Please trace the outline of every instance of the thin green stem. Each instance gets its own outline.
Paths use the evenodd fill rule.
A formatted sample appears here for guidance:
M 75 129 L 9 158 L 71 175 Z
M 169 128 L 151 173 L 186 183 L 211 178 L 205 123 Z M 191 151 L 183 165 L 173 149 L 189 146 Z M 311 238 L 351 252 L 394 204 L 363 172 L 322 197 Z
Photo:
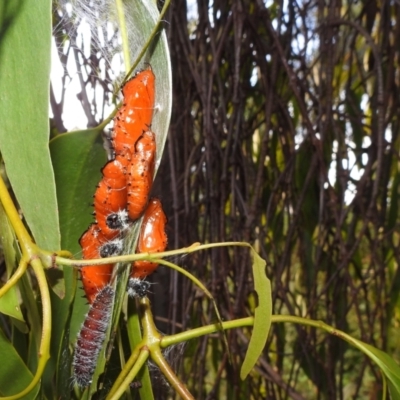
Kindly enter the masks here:
M 47 361 L 50 357 L 49 349 L 50 347 L 50 341 L 52 329 L 51 304 L 49 289 L 43 267 L 39 259 L 31 259 L 31 265 L 34 271 L 36 277 L 40 292 L 42 307 L 42 313 L 43 311 L 42 320 L 42 336 L 41 345 L 39 351 L 39 357 L 41 357 L 41 361 L 39 363 L 39 368 L 41 363 L 42 365 L 43 371 Z
M 16 284 L 26 271 L 29 263 L 29 261 L 26 256 L 23 256 L 20 261 L 17 269 L 13 275 L 8 280 L 0 289 L 0 298 L 7 293 L 10 289 L 12 287 Z
M 33 293 L 31 283 L 26 273 L 21 278 L 18 284 L 21 295 L 22 300 L 26 309 L 26 316 L 28 324 L 29 324 L 32 337 L 32 341 L 31 346 L 39 353 L 41 343 L 42 329 L 42 320 L 41 315 L 42 311 L 41 308 L 39 309 L 40 304 L 36 300 L 34 292 Z
M 126 363 L 118 377 L 114 383 L 108 395 L 107 399 L 112 398 L 120 387 L 124 386 L 123 383 L 126 379 L 126 378 L 130 373 L 135 365 L 139 362 L 139 357 L 143 357 L 141 354 L 141 347 L 145 346 L 142 341 L 141 344 L 136 347 Z M 133 377 L 131 381 L 130 382 L 135 378 Z M 146 361 L 144 359 L 143 363 Z
M 136 304 L 136 299 L 132 298 L 128 298 L 128 311 L 127 332 L 129 340 L 130 348 L 133 349 L 142 341 L 142 333 L 138 311 L 138 308 Z M 144 365 L 140 372 L 139 376 L 137 378 L 141 381 L 141 386 L 139 390 L 140 397 L 150 400 L 154 400 L 154 397 L 152 389 L 152 385 L 149 372 L 148 366 Z
M 188 247 L 175 250 L 156 253 L 142 253 L 120 256 L 99 259 L 87 260 L 73 260 L 64 258 L 58 256 L 54 257 L 54 262 L 57 264 L 78 267 L 83 266 L 108 264 L 113 263 L 126 263 L 134 261 L 143 260 L 156 261 L 164 264 L 166 262 L 159 259 L 179 255 L 184 255 L 211 248 L 235 246 L 247 247 L 251 248 L 250 244 L 243 242 L 218 242 L 220 243 L 205 244 L 195 243 Z M 182 269 L 182 273 L 186 272 L 186 276 L 189 276 L 187 272 Z
M 0 174 L 0 199 L 17 237 L 23 254 L 28 256 L 29 259 L 34 253 L 38 253 L 38 247 L 34 244 L 32 239 L 24 225 L 17 211 L 6 186 Z
M 106 399 L 107 400 L 115 400 L 120 399 L 129 385 L 134 379 L 139 372 L 142 367 L 147 360 L 149 356 L 149 350 L 144 346 L 138 353 L 138 357 L 136 357 L 136 361 L 132 366 L 129 372 L 121 382 L 118 386 L 116 382 L 120 380 L 119 379 L 115 382 Z M 128 362 L 123 369 L 125 370 L 128 364 Z M 121 374 L 120 375 L 118 378 L 120 378 Z
M 208 290 L 202 283 L 200 280 L 199 280 L 193 275 L 186 270 L 182 268 L 177 265 L 165 260 L 161 259 L 154 259 L 153 262 L 161 264 L 175 270 L 188 278 L 194 283 L 206 294 L 209 299 L 213 300 L 213 296 L 212 295 Z
M 230 358 L 231 356 L 226 335 L 224 330 L 222 327 L 222 319 L 220 314 L 216 303 L 213 296 L 203 284 L 196 277 L 177 265 L 165 260 L 160 259 L 158 260 L 153 260 L 156 262 L 174 269 L 187 277 L 199 287 L 208 297 L 211 301 L 213 305 L 216 315 L 220 325 L 220 331 L 222 332 L 225 345 Z
M 147 297 L 144 297 L 139 300 L 140 305 L 139 310 L 139 314 L 141 318 L 141 323 L 143 331 L 143 338 L 146 344 L 149 348 L 151 352 L 152 346 L 158 347 L 162 336 L 158 331 L 156 326 L 154 322 L 153 316 L 151 311 L 150 302 Z
M 34 259 L 30 261 L 36 275 L 42 301 L 43 321 L 41 341 L 39 349 L 39 362 L 37 370 L 31 382 L 24 390 L 17 394 L 11 396 L 1 397 L 2 400 L 14 400 L 19 399 L 31 392 L 37 384 L 41 378 L 50 355 L 51 321 L 51 310 L 50 295 L 43 267 L 39 259 Z
M 124 62 L 126 71 L 127 70 L 129 70 L 130 64 L 130 58 L 129 43 L 127 31 L 124 6 L 124 2 L 121 0 L 116 0 L 116 6 L 119 24 L 119 30 L 121 34 L 123 53 Z
M 54 252 L 50 255 L 53 257 L 58 256 L 68 258 L 73 258 L 73 254 L 70 251 L 66 250 L 61 250 Z
M 194 398 L 183 383 L 179 379 L 173 371 L 168 363 L 164 357 L 159 347 L 156 347 L 151 352 L 151 356 L 153 360 L 157 365 L 168 381 L 175 390 L 183 399 L 188 400 L 194 400 Z
M 146 52 L 150 45 L 154 37 L 160 28 L 161 23 L 168 8 L 170 3 L 170 0 L 166 0 L 156 23 L 149 37 L 138 56 L 136 60 L 130 69 L 123 82 L 121 86 L 124 84 L 127 79 L 132 73 L 136 68 L 142 58 Z
M 385 375 L 381 372 L 382 378 L 382 400 L 386 400 L 387 396 L 388 389 L 387 386 L 387 379 Z
M 119 357 L 121 364 L 121 368 L 123 368 L 124 367 L 126 363 L 124 351 L 121 334 L 121 330 L 118 330 L 117 333 L 117 342 Z M 126 399 L 131 399 L 131 393 L 128 387 L 125 391 L 125 395 Z
M 271 320 L 272 323 L 292 323 L 306 325 L 325 330 L 329 333 L 346 339 L 352 339 L 349 335 L 328 325 L 321 321 L 312 320 L 305 318 L 286 315 L 272 315 Z M 166 336 L 161 339 L 161 347 L 164 348 L 185 341 L 202 336 L 216 332 L 220 329 L 219 324 L 211 324 L 203 327 L 193 329 L 189 331 L 169 336 Z M 255 318 L 251 317 L 244 318 L 225 322 L 221 324 L 224 330 L 236 328 L 240 328 L 246 326 L 252 326 Z
M 105 129 L 105 128 L 113 119 L 117 113 L 120 107 L 122 106 L 123 102 L 124 101 L 120 101 L 110 115 L 99 124 L 96 129 L 97 130 L 100 132 Z
M 224 330 L 236 328 L 241 328 L 247 326 L 252 326 L 254 322 L 254 318 L 252 317 L 245 318 L 224 322 L 223 321 L 221 325 L 217 323 L 208 325 L 203 327 L 196 328 L 188 331 L 176 334 L 169 336 L 164 336 L 161 340 L 161 347 L 164 348 L 168 347 L 172 345 L 187 341 L 196 338 L 219 331 L 222 327 Z

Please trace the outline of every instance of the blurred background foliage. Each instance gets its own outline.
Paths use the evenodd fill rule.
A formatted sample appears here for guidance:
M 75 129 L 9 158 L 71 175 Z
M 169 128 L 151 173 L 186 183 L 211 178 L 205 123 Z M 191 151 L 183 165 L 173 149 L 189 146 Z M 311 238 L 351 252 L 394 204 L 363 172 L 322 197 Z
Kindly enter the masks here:
M 246 241 L 256 244 L 262 257 L 267 260 L 267 273 L 273 284 L 274 313 L 297 315 L 323 321 L 382 349 L 400 361 L 399 310 L 400 277 L 399 262 L 399 100 L 400 4 L 398 0 L 302 1 L 223 0 L 197 1 L 173 0 L 165 19 L 172 60 L 174 100 L 170 133 L 153 192 L 161 198 L 169 218 L 169 249 L 176 249 L 198 242 Z M 243 383 L 239 378 L 239 370 L 248 344 L 250 330 L 228 331 L 228 340 L 234 363 L 229 363 L 219 335 L 208 336 L 171 352 L 170 358 L 196 399 L 376 399 L 382 391 L 381 375 L 367 358 L 335 337 L 302 326 L 274 325 L 265 351 L 253 373 Z M 249 254 L 244 248 L 220 248 L 174 260 L 201 279 L 214 295 L 223 318 L 228 320 L 252 314 L 257 301 L 254 296 Z M 104 66 L 107 58 L 118 50 L 118 41 L 105 35 L 105 52 L 93 41 L 88 56 L 71 27 L 79 25 L 79 20 L 60 17 L 60 9 L 54 13 L 56 40 L 61 62 L 65 65 L 70 52 L 76 55 L 78 74 L 84 73 L 78 98 L 87 116 L 89 127 L 98 124 L 105 116 L 101 107 L 96 107 L 96 85 L 102 85 L 106 102 L 111 100 L 114 78 Z M 154 282 L 152 300 L 160 330 L 170 334 L 216 320 L 211 304 L 190 282 L 167 269 L 162 268 L 151 278 Z M 63 133 L 64 95 L 58 103 L 52 95 L 53 128 Z M 154 374 L 158 399 L 167 398 L 168 388 Z M 65 68 L 64 82 L 69 79 Z

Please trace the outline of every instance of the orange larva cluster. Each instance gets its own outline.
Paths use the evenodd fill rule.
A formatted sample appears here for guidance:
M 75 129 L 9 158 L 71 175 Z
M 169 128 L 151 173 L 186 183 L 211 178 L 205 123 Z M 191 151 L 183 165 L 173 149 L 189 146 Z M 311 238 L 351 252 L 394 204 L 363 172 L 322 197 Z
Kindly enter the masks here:
M 95 223 L 91 224 L 80 239 L 83 257 L 87 259 L 104 258 L 121 254 L 124 236 L 134 221 L 144 215 L 136 252 L 157 252 L 165 250 L 167 243 L 167 238 L 165 233 L 166 217 L 162 209 L 161 202 L 157 199 L 149 199 L 154 173 L 156 149 L 155 135 L 149 128 L 151 124 L 154 105 L 154 75 L 150 68 L 139 73 L 123 87 L 124 102 L 114 120 L 114 129 L 112 135 L 114 158 L 106 164 L 102 170 L 102 179 L 98 185 L 94 195 L 94 207 Z M 114 264 L 82 266 L 81 275 L 84 291 L 91 306 L 79 333 L 73 360 L 73 380 L 78 386 L 85 387 L 90 385 L 111 316 L 114 292 L 109 284 Z M 157 263 L 142 260 L 133 263 L 127 293 L 132 296 L 145 296 L 149 284 L 143 279 L 157 268 Z
M 148 200 L 152 185 L 155 166 L 156 146 L 155 135 L 150 129 L 154 109 L 155 77 L 150 68 L 140 72 L 125 84 L 122 90 L 124 101 L 114 120 L 114 127 L 111 138 L 114 158 L 106 164 L 102 170 L 102 179 L 98 185 L 94 197 L 94 210 L 95 220 L 80 238 L 80 243 L 84 259 L 103 258 L 121 254 L 123 239 L 131 224 L 144 214 L 144 218 L 138 244 L 138 252 L 153 252 L 166 250 L 167 238 L 165 232 L 166 218 L 159 199 Z M 84 290 L 89 303 L 92 304 L 98 291 L 108 284 L 110 280 L 113 264 L 85 266 L 81 268 L 81 276 Z M 131 276 L 136 280 L 144 278 L 156 268 L 156 264 L 144 260 L 133 263 Z

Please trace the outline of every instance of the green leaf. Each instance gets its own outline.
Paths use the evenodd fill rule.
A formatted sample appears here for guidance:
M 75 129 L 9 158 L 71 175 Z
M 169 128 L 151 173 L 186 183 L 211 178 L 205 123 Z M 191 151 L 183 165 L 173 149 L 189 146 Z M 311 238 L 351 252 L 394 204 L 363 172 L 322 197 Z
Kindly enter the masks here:
M 40 0 L 38 1 L 14 1 L 2 6 L 3 15 L 7 15 L 7 23 L 3 28 L 0 46 L 0 118 L 1 122 L 0 137 L 0 148 L 5 164 L 8 178 L 31 231 L 38 245 L 49 250 L 57 250 L 60 246 L 59 224 L 54 177 L 48 148 L 49 132 L 48 112 L 49 102 L 51 20 L 51 0 Z
M 13 287 L 4 295 L 0 299 L 0 313 L 7 315 L 20 321 L 24 322 L 23 316 L 20 309 L 16 287 Z
M 0 352 L 3 362 L 0 363 L 0 391 L 1 395 L 11 395 L 19 393 L 26 388 L 33 379 L 33 375 L 22 360 L 12 344 L 5 336 L 1 330 L 0 333 Z M 23 397 L 24 400 L 35 399 L 38 393 L 40 385 L 38 384 L 33 391 Z
M 333 335 L 349 343 L 367 355 L 371 360 L 375 362 L 387 379 L 389 384 L 389 389 L 392 399 L 400 400 L 400 366 L 386 353 L 345 333 L 330 326 L 321 321 L 315 321 L 304 318 L 287 316 L 274 316 L 274 322 L 292 322 L 300 324 L 308 325 L 320 328 Z
M 0 242 L 3 251 L 7 273 L 7 279 L 11 276 L 13 271 L 16 266 L 16 257 L 17 255 L 14 247 L 15 239 L 12 229 L 2 204 L 0 202 Z M 25 322 L 20 308 L 17 287 L 13 286 L 7 293 L 0 298 L 0 312 L 22 322 Z M 24 329 L 25 331 L 26 325 Z
M 271 284 L 265 273 L 266 262 L 256 253 L 254 249 L 251 249 L 251 252 L 253 260 L 253 275 L 255 284 L 255 288 L 258 298 L 258 305 L 255 310 L 253 330 L 252 334 L 243 364 L 241 368 L 240 376 L 242 380 L 244 380 L 256 363 L 262 352 L 265 346 L 271 326 L 272 306 Z
M 31 284 L 28 274 L 24 274 L 18 283 L 22 301 L 25 311 L 27 323 L 30 331 L 28 336 L 29 340 L 28 356 L 26 362 L 30 370 L 36 370 L 38 363 L 40 345 L 42 334 L 41 313 L 39 299 L 35 298 L 35 294 Z
M 59 135 L 50 142 L 50 147 L 56 182 L 59 208 L 62 247 L 76 254 L 81 251 L 78 241 L 80 237 L 87 228 L 89 224 L 93 222 L 93 196 L 97 185 L 101 178 L 101 169 L 107 161 L 106 155 L 98 129 L 84 130 Z
M 360 350 L 373 360 L 379 367 L 383 373 L 387 377 L 389 384 L 389 389 L 391 396 L 392 400 L 400 400 L 400 366 L 386 353 L 368 344 L 354 338 L 348 335 L 339 334 L 339 336 Z

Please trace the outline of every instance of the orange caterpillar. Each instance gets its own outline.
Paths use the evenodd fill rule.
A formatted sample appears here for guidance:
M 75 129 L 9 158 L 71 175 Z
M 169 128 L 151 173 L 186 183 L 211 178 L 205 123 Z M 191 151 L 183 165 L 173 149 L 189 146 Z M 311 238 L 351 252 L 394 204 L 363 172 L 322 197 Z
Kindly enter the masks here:
M 104 236 L 109 239 L 113 239 L 119 235 L 121 230 L 128 228 L 128 216 L 126 211 L 127 199 L 127 168 L 129 161 L 126 157 L 117 155 L 114 160 L 109 161 L 102 170 L 103 178 L 100 182 L 96 190 L 94 197 L 94 214 L 98 225 Z
M 114 120 L 114 129 L 111 136 L 114 152 L 118 155 L 123 155 L 127 153 L 133 153 L 133 148 L 138 139 L 144 131 L 146 131 L 151 124 L 154 106 L 155 90 L 155 76 L 150 68 L 136 74 L 131 80 L 127 81 L 122 90 L 124 97 L 123 105 L 119 110 Z
M 118 239 L 110 241 L 105 237 L 97 224 L 91 224 L 88 229 L 81 237 L 79 241 L 82 248 L 82 255 L 84 259 L 93 259 L 105 257 L 117 254 L 122 250 L 122 240 Z M 81 268 L 81 277 L 86 296 L 90 304 L 92 304 L 97 293 L 100 289 L 107 285 L 110 279 L 113 267 L 113 264 L 107 264 L 103 265 L 95 265 L 85 266 Z
M 162 204 L 158 198 L 151 199 L 145 212 L 140 232 L 136 253 L 152 253 L 165 251 L 168 241 L 165 231 L 167 220 L 166 216 L 162 208 Z M 152 273 L 158 266 L 159 264 L 144 260 L 134 261 L 132 265 L 132 270 L 131 277 L 142 279 Z
M 165 251 L 167 244 L 167 236 L 165 232 L 165 228 L 167 221 L 166 217 L 159 199 L 154 198 L 150 200 L 149 204 L 145 212 L 138 242 L 136 253 L 152 253 Z M 158 267 L 157 263 L 144 260 L 140 260 L 132 263 L 132 269 L 131 276 L 128 283 L 128 295 L 131 297 L 145 297 L 150 286 L 150 283 L 144 279 Z
M 144 211 L 148 202 L 149 193 L 152 185 L 155 165 L 155 157 L 156 149 L 155 136 L 153 132 L 147 129 L 141 136 L 136 143 L 135 148 L 135 152 L 129 165 L 127 171 L 128 184 L 127 193 L 128 200 L 127 204 L 127 208 L 129 219 L 134 220 L 138 219 Z

